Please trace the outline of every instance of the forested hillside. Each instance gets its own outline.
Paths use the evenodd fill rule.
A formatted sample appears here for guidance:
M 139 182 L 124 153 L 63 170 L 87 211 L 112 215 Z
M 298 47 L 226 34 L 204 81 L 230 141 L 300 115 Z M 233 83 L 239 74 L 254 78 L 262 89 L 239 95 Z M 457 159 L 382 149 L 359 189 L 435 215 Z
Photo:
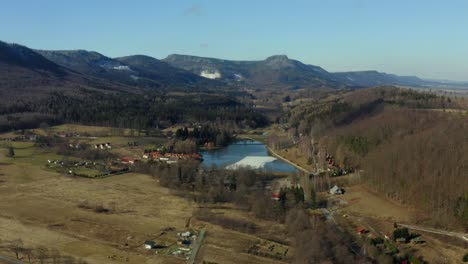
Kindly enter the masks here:
M 277 55 L 271 56 L 261 61 L 234 61 L 219 59 L 173 54 L 162 60 L 173 66 L 177 67 L 208 78 L 218 79 L 233 83 L 252 86 L 258 88 L 277 88 L 300 87 L 314 88 L 327 87 L 332 87 L 336 88 L 344 86 L 336 80 L 334 76 L 320 67 L 312 65 L 307 65 L 295 60 L 290 59 L 285 55 Z
M 325 153 L 332 154 L 337 164 L 344 168 L 353 168 L 361 172 L 361 179 L 369 188 L 393 200 L 411 207 L 421 209 L 431 216 L 430 223 L 442 227 L 468 228 L 468 117 L 465 106 L 465 99 L 446 97 L 404 89 L 387 87 L 340 93 L 317 100 L 309 104 L 301 104 L 292 108 L 290 114 L 290 123 L 295 133 L 310 136 L 316 139 L 318 148 L 315 153 L 305 152 L 306 156 L 316 154 L 322 163 Z
M 103 79 L 109 81 L 137 87 L 157 89 L 167 89 L 186 88 L 198 89 L 206 87 L 222 86 L 218 82 L 207 79 L 181 69 L 175 68 L 164 62 L 148 56 L 131 56 L 113 59 L 93 51 L 77 50 L 52 51 L 44 50 L 34 50 L 39 54 L 58 65 L 85 75 Z
M 231 90 L 215 81 L 209 80 L 173 67 L 150 57 L 136 56 L 113 60 L 97 53 L 82 51 L 58 52 L 37 52 L 21 45 L 0 42 L 0 113 L 0 131 L 4 131 L 38 127 L 42 123 L 53 124 L 66 123 L 75 123 L 132 128 L 143 130 L 163 128 L 180 122 L 214 122 L 228 124 L 232 127 L 255 127 L 267 125 L 268 121 L 264 116 L 253 111 L 251 107 L 239 100 L 246 97 L 246 93 Z M 121 78 L 138 74 L 138 80 L 151 80 L 155 86 L 141 82 L 132 86 L 132 82 L 120 82 Z M 128 70 L 123 62 L 128 63 L 138 71 L 138 73 Z M 51 61 L 43 56 L 52 57 L 57 63 Z M 166 89 L 154 89 L 158 87 Z
M 84 91 L 80 97 L 68 96 L 58 92 L 42 100 L 25 104 L 1 108 L 0 115 L 9 118 L 0 126 L 2 130 L 17 129 L 38 126 L 39 119 L 24 123 L 23 117 L 25 113 L 33 113 L 50 117 L 53 123 L 76 123 L 138 129 L 142 130 L 162 128 L 184 122 L 204 122 L 208 121 L 220 124 L 228 124 L 232 127 L 256 127 L 268 125 L 268 120 L 264 116 L 241 103 L 233 95 L 221 95 L 205 93 L 181 94 L 174 94 L 146 93 L 146 95 L 130 93 L 105 94 L 100 92 Z

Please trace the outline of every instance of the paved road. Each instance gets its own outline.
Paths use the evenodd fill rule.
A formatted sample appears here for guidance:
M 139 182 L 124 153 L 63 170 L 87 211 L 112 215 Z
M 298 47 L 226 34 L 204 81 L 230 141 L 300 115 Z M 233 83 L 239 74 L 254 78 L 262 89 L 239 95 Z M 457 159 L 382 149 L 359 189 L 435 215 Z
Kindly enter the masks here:
M 201 231 L 193 248 L 192 254 L 191 254 L 189 259 L 187 261 L 188 264 L 193 264 L 195 263 L 198 252 L 203 242 L 205 235 L 205 229 L 201 230 Z
M 466 242 L 468 242 L 468 234 L 456 232 L 447 231 L 443 230 L 426 227 L 419 226 L 413 225 L 401 224 L 397 224 L 398 226 L 403 227 L 414 230 L 421 231 L 438 234 L 450 236 L 459 238 L 465 241 Z
M 311 172 L 297 164 L 289 160 L 278 154 L 271 148 L 265 144 L 265 146 L 270 153 L 271 154 L 277 158 L 278 158 L 287 163 L 295 167 L 301 171 L 308 175 L 312 173 Z
M 24 263 L 17 260 L 13 259 L 12 259 L 8 257 L 2 256 L 0 256 L 0 263 L 13 264 L 22 264 Z

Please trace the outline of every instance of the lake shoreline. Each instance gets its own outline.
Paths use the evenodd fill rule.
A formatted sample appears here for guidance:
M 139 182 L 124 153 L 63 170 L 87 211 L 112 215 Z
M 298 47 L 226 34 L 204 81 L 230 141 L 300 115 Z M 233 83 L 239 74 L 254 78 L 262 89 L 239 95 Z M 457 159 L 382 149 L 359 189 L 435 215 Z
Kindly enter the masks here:
M 304 170 L 270 150 L 266 144 L 257 140 L 245 138 L 238 138 L 229 145 L 214 151 L 206 151 L 202 153 L 204 160 L 202 166 L 206 167 L 215 166 L 227 168 L 243 164 L 253 164 L 253 168 L 258 169 L 265 169 L 274 173 L 294 173 L 305 172 Z M 265 162 L 268 158 L 272 158 L 272 160 Z M 262 164 L 261 168 L 258 166 Z
M 306 169 L 282 156 L 276 152 L 271 148 L 267 145 L 267 143 L 257 139 L 255 139 L 245 135 L 240 135 L 239 141 L 244 139 L 256 141 L 262 143 L 266 148 L 269 154 L 293 166 L 299 170 L 309 175 L 313 173 L 311 172 Z

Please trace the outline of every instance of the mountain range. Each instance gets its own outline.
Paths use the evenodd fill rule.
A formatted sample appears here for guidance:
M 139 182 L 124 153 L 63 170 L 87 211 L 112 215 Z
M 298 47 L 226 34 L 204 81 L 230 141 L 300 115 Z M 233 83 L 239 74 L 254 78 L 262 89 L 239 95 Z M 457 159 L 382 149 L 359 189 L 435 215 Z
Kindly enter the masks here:
M 413 76 L 400 76 L 373 71 L 341 72 L 337 73 L 329 72 L 318 66 L 305 64 L 299 61 L 291 59 L 284 55 L 275 55 L 259 61 L 238 61 L 173 54 L 161 60 L 143 55 L 137 55 L 115 58 L 111 58 L 93 51 L 77 50 L 35 50 L 16 44 L 10 44 L 0 41 L 0 87 L 5 93 L 5 89 L 12 89 L 16 92 L 22 90 L 29 91 L 33 88 L 37 90 L 65 90 L 73 93 L 79 88 L 113 91 L 121 90 L 134 91 L 141 89 L 210 89 L 236 87 L 291 89 L 308 88 L 357 88 L 384 85 L 423 86 L 432 83 Z
M 86 91 L 118 92 L 125 91 L 134 91 L 133 87 L 119 83 L 79 73 L 71 69 L 64 67 L 49 60 L 33 50 L 17 44 L 8 44 L 4 42 L 0 42 L 0 90 L 1 106 L 20 105 L 43 98 L 52 93 L 59 92 L 69 95 L 79 95 Z
M 364 71 L 331 73 L 318 66 L 312 65 L 308 65 L 296 60 L 290 59 L 285 55 L 277 55 L 269 57 L 261 61 L 235 61 L 174 54 L 162 60 L 177 68 L 178 67 L 207 78 L 218 79 L 228 82 L 242 82 L 255 87 L 296 87 L 307 88 L 330 87 L 334 88 L 355 87 L 355 88 L 385 85 L 422 86 L 430 83 L 414 76 L 400 76 L 373 71 Z
M 174 54 L 162 60 L 173 66 L 177 67 L 208 78 L 222 80 L 229 83 L 241 83 L 256 87 L 303 87 L 307 88 L 330 87 L 337 88 L 343 86 L 335 76 L 320 67 L 312 65 L 307 65 L 295 60 L 290 59 L 284 55 L 277 55 L 269 57 L 261 61 L 235 61 Z
M 165 88 L 182 87 L 213 86 L 218 82 L 210 80 L 184 70 L 173 67 L 166 63 L 151 57 L 142 55 L 137 55 L 118 58 L 110 58 L 94 51 L 76 50 L 59 51 L 41 50 L 36 50 L 36 52 L 54 63 L 82 74 L 118 82 L 128 85 L 146 88 Z

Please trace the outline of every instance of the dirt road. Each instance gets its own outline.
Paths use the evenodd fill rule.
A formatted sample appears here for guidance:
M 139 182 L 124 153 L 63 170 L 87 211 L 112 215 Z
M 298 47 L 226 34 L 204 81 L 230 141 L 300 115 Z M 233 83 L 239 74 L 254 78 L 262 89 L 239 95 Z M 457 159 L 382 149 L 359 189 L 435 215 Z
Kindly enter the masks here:
M 456 232 L 447 231 L 443 230 L 426 227 L 418 226 L 414 225 L 400 224 L 396 224 L 400 227 L 405 227 L 409 229 L 420 231 L 437 234 L 445 235 L 459 238 L 466 242 L 468 242 L 468 234 Z

